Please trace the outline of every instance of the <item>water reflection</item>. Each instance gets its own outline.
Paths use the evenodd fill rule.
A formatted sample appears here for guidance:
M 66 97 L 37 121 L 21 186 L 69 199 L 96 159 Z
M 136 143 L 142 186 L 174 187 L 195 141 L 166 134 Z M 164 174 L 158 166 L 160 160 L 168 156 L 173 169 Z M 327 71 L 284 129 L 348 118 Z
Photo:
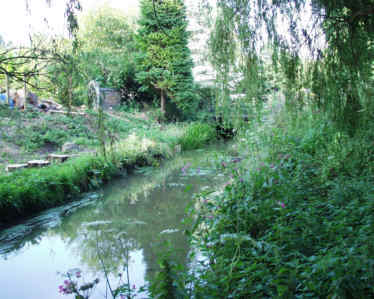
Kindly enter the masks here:
M 4 231 L 0 234 L 0 271 L 0 285 L 8 284 L 8 290 L 0 289 L 0 298 L 62 298 L 57 292 L 57 286 L 63 279 L 53 271 L 67 271 L 69 267 L 80 268 L 88 280 L 99 277 L 101 282 L 92 298 L 103 298 L 107 292 L 104 271 L 115 288 L 119 278 L 118 274 L 122 274 L 121 279 L 125 279 L 129 269 L 130 285 L 134 284 L 138 287 L 150 281 L 158 269 L 157 259 L 169 249 L 170 257 L 179 263 L 186 265 L 189 248 L 187 240 L 183 232 L 186 228 L 182 221 L 186 206 L 190 203 L 192 194 L 207 186 L 213 186 L 224 178 L 217 176 L 211 161 L 214 155 L 212 151 L 204 153 L 200 151 L 191 153 L 168 163 L 158 170 L 142 169 L 143 174 L 136 175 L 117 181 L 103 189 L 98 197 L 88 196 L 82 201 L 51 210 L 20 225 Z M 23 270 L 21 260 L 25 265 L 25 269 L 29 267 L 34 268 L 33 278 L 47 282 L 49 286 L 41 286 L 26 297 L 22 290 L 30 288 L 33 284 L 25 277 L 31 273 Z M 6 274 L 13 269 L 19 274 L 13 275 Z M 182 167 L 187 166 L 181 172 Z

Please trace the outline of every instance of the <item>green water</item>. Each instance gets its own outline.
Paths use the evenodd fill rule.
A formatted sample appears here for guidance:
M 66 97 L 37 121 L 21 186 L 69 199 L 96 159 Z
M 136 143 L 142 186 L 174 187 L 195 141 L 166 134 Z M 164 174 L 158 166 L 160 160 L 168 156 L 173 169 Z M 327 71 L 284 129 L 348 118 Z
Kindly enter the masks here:
M 137 289 L 141 286 L 147 285 L 158 269 L 158 258 L 166 254 L 179 263 L 188 266 L 188 254 L 190 250 L 187 239 L 183 232 L 187 228 L 184 222 L 186 207 L 193 203 L 192 197 L 198 192 L 207 189 L 217 190 L 221 186 L 225 178 L 215 166 L 224 148 L 215 148 L 204 150 L 192 151 L 163 164 L 160 168 L 144 168 L 129 176 L 116 180 L 97 192 L 85 195 L 82 199 L 73 203 L 47 211 L 23 223 L 0 232 L 0 299 L 20 298 L 37 299 L 72 298 L 58 293 L 58 286 L 66 279 L 61 275 L 73 269 L 72 273 L 82 271 L 83 279 L 87 282 L 99 277 L 100 282 L 94 290 L 90 298 L 97 299 L 105 298 L 109 291 L 106 276 L 112 288 L 116 288 L 119 283 L 128 282 Z

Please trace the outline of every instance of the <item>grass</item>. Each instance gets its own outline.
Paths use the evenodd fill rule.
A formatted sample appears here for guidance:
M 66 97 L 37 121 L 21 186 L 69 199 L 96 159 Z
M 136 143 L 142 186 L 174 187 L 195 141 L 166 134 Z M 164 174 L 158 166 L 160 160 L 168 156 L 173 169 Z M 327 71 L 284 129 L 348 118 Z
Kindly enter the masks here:
M 25 111 L 11 110 L 5 106 L 0 106 L 0 147 L 2 153 L 0 157 L 0 174 L 5 168 L 6 164 L 17 163 L 23 163 L 32 159 L 43 159 L 50 153 L 60 153 L 62 145 L 67 142 L 73 142 L 80 146 L 79 152 L 90 152 L 95 151 L 99 144 L 98 141 L 97 116 L 95 112 L 89 112 L 84 116 L 69 116 L 61 114 L 51 114 L 29 110 Z M 170 136 L 163 133 L 158 124 L 151 120 L 145 119 L 141 119 L 136 113 L 120 112 L 113 111 L 105 115 L 105 126 L 108 137 L 115 141 L 121 140 L 133 133 L 163 142 L 168 142 L 174 140 L 176 136 L 180 136 L 184 131 L 184 125 L 178 125 L 172 124 L 166 125 L 162 128 L 170 134 Z
M 186 150 L 198 148 L 203 146 L 216 139 L 217 137 L 217 133 L 215 128 L 209 124 L 197 122 L 190 125 L 181 139 L 180 142 L 182 149 Z
M 61 147 L 64 142 L 73 140 L 75 138 L 84 138 L 92 143 L 94 138 L 93 118 L 87 117 L 71 117 L 66 115 L 54 114 L 48 114 L 41 112 L 29 111 L 23 112 L 15 110 L 11 110 L 6 107 L 0 107 L 0 123 L 2 130 L 2 139 L 21 148 L 25 152 L 31 152 L 39 150 L 46 146 L 57 148 Z

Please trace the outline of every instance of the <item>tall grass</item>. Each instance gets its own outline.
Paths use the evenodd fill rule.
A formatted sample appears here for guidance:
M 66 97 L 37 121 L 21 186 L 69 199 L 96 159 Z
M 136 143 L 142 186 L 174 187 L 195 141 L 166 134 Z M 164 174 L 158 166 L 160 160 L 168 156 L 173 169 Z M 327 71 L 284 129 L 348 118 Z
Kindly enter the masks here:
M 187 150 L 196 149 L 201 147 L 216 139 L 216 131 L 214 127 L 209 124 L 197 122 L 190 125 L 186 130 L 184 134 L 180 139 L 180 143 L 183 150 Z

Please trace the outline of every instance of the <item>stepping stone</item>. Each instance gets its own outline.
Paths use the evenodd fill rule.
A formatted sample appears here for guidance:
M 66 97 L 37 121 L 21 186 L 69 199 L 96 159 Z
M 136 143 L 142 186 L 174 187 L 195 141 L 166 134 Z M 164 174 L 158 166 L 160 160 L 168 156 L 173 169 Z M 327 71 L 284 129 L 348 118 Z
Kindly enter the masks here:
M 54 154 L 49 154 L 48 156 L 48 160 L 51 161 L 55 161 L 64 162 L 71 157 L 70 155 Z
M 7 172 L 11 172 L 16 170 L 23 169 L 28 167 L 28 164 L 9 164 L 11 165 L 7 165 L 6 170 Z
M 41 167 L 46 166 L 50 164 L 50 161 L 44 160 L 32 160 L 27 162 L 29 168 L 30 167 Z

